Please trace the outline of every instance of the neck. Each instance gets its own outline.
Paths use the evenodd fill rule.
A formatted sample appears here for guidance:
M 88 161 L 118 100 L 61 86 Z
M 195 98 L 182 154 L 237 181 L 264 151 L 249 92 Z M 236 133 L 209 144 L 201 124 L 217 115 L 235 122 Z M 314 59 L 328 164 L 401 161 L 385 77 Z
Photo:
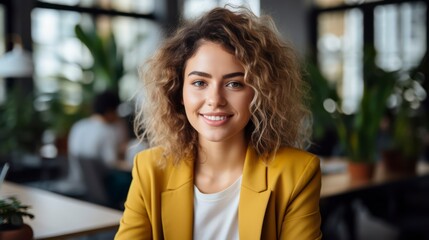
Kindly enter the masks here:
M 247 148 L 247 142 L 243 136 L 238 139 L 232 139 L 228 141 L 218 142 L 200 141 L 200 147 L 199 152 L 197 158 L 197 165 L 203 167 L 207 168 L 211 168 L 213 171 L 218 170 L 223 171 L 238 167 L 243 165 L 246 154 Z
M 95 119 L 104 123 L 110 124 L 112 121 L 109 120 L 106 116 L 99 114 L 94 114 L 90 117 L 94 119 Z
M 99 121 L 106 122 L 106 119 L 100 114 L 92 114 L 91 117 L 93 119 L 95 119 Z
M 229 141 L 219 142 L 200 141 L 200 149 L 196 161 L 194 170 L 195 172 L 195 184 L 202 192 L 211 193 L 220 191 L 231 185 L 236 179 L 242 175 L 247 149 L 247 143 L 243 136 L 238 139 L 233 139 Z

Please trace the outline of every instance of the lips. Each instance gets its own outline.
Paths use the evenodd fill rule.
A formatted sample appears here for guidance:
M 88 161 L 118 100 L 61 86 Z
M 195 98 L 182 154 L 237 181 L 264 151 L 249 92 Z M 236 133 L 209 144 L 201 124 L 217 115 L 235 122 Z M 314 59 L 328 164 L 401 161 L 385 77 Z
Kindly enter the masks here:
M 232 115 L 229 115 L 225 113 L 218 113 L 214 114 L 200 114 L 208 125 L 213 126 L 220 126 L 224 124 L 229 120 Z

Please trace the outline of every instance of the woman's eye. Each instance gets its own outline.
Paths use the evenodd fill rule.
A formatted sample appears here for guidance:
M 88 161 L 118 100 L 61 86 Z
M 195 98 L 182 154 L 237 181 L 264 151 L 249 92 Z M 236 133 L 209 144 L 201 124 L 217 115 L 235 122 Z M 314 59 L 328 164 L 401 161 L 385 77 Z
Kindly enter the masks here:
M 192 85 L 197 87 L 201 87 L 205 86 L 205 82 L 200 80 L 199 80 L 192 82 Z
M 230 82 L 225 86 L 230 87 L 235 89 L 239 88 L 242 88 L 243 86 L 243 84 L 239 82 Z

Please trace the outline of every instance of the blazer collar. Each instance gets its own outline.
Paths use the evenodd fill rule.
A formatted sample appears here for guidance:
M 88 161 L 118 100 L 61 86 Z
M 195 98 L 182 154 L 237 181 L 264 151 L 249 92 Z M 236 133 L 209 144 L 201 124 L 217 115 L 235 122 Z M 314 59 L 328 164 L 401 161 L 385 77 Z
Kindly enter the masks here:
M 181 161 L 179 165 L 171 167 L 172 171 L 169 179 L 167 185 L 167 190 L 175 190 L 185 185 L 191 181 L 193 184 L 194 172 L 194 162 L 192 159 L 188 158 L 182 161 Z
M 261 192 L 266 190 L 267 188 L 266 170 L 266 166 L 264 162 L 260 158 L 253 147 L 248 147 L 244 164 L 242 182 L 242 187 L 244 187 L 255 192 Z
M 239 233 L 240 239 L 261 239 L 261 234 L 267 205 L 270 197 L 271 191 L 267 185 L 267 166 L 260 158 L 252 147 L 248 147 L 243 172 L 242 183 L 239 206 Z
M 193 161 L 186 159 L 180 163 L 180 165 L 172 167 L 171 174 L 167 186 L 167 190 L 162 193 L 161 200 L 161 212 L 163 229 L 164 239 L 192 239 L 193 235 L 193 204 L 194 200 L 193 195 L 194 191 L 193 170 Z

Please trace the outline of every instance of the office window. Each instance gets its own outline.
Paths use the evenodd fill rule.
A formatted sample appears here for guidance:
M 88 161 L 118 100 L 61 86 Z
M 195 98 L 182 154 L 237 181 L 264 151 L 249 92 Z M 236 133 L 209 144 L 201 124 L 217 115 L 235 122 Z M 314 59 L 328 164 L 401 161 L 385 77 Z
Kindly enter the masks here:
M 112 10 L 115 10 L 123 12 L 129 12 L 145 14 L 150 13 L 154 11 L 155 0 L 39 0 L 40 2 L 44 2 L 57 4 L 74 6 L 87 7 L 95 7 Z
M 124 74 L 119 80 L 119 94 L 123 100 L 130 99 L 138 88 L 138 68 L 153 51 L 162 35 L 156 23 L 150 20 L 136 18 L 116 16 L 99 16 L 95 18 L 91 15 L 70 11 L 63 11 L 37 8 L 32 11 L 32 34 L 34 45 L 35 75 L 35 83 L 37 90 L 41 93 L 53 93 L 61 91 L 62 96 L 68 105 L 77 106 L 83 101 L 83 89 L 86 83 L 92 82 L 103 76 L 97 75 L 87 69 L 93 65 L 93 57 L 86 47 L 76 36 L 74 29 L 78 24 L 84 29 L 97 32 L 99 36 L 109 36 L 112 32 L 119 54 L 123 59 Z M 100 91 L 107 86 L 97 85 Z
M 230 4 L 234 6 L 240 6 L 244 5 L 251 9 L 256 15 L 260 15 L 260 0 L 208 0 L 204 1 L 198 0 L 185 0 L 184 3 L 183 14 L 185 19 L 189 19 L 197 17 L 203 13 L 212 9 L 219 6 L 223 6 L 227 4 Z
M 374 11 L 375 45 L 377 52 L 377 64 L 384 69 L 388 71 L 403 70 L 409 70 L 419 64 L 427 50 L 426 17 L 426 3 L 422 2 L 413 2 L 415 3 L 392 4 L 376 7 Z
M 383 0 L 314 0 L 315 5 L 322 8 L 333 7 L 344 5 L 344 4 L 349 5 L 359 4 L 363 3 L 372 2 L 385 1 Z
M 329 7 L 316 7 L 314 24 L 317 28 L 317 43 L 317 54 L 320 69 L 327 79 L 336 83 L 339 94 L 343 97 L 342 110 L 346 113 L 354 113 L 362 95 L 363 85 L 363 54 L 364 46 L 374 46 L 376 53 L 376 65 L 386 71 L 400 71 L 404 73 L 419 65 L 427 50 L 427 15 L 427 4 L 423 2 L 405 0 L 401 3 L 390 4 L 386 1 L 363 1 L 330 1 L 316 1 L 319 2 L 330 3 Z M 365 19 L 374 21 L 368 21 L 364 24 Z M 340 11 L 336 9 L 345 9 Z
M 336 83 L 340 96 L 345 97 L 341 107 L 343 112 L 351 114 L 357 110 L 359 100 L 362 96 L 363 84 L 362 74 L 363 68 L 362 64 L 363 52 L 363 19 L 362 12 L 356 8 L 348 11 L 320 14 L 318 20 L 318 41 L 317 45 L 318 53 L 318 60 L 321 71 L 329 81 Z

